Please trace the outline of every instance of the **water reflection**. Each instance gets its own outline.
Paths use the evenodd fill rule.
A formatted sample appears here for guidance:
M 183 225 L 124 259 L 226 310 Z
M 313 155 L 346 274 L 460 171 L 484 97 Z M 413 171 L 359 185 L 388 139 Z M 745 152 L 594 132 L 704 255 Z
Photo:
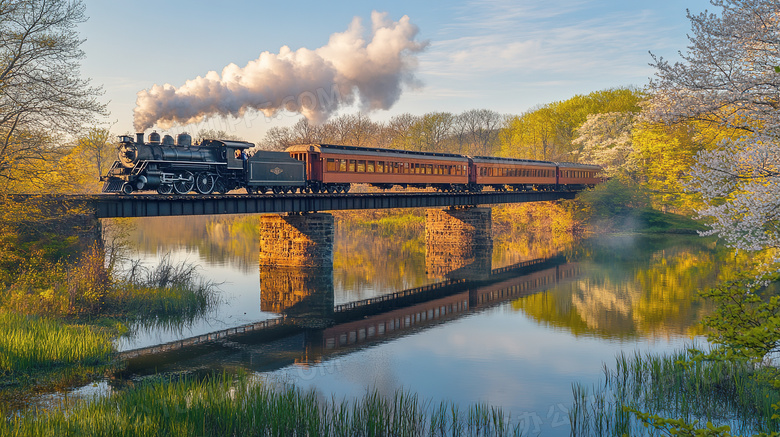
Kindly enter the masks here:
M 170 354 L 132 359 L 128 369 L 129 376 L 156 372 L 242 368 L 291 381 L 339 398 L 363 395 L 368 385 L 390 394 L 401 386 L 435 401 L 448 399 L 457 403 L 487 402 L 504 408 L 514 416 L 534 419 L 528 433 L 534 434 L 537 426 L 546 435 L 568 435 L 568 427 L 560 422 L 571 400 L 571 382 L 594 383 L 601 379 L 603 363 L 612 363 L 616 352 L 656 352 L 685 347 L 707 307 L 695 292 L 731 275 L 735 269 L 729 253 L 696 236 L 647 237 L 633 236 L 576 242 L 571 235 L 533 234 L 494 224 L 492 265 L 485 263 L 480 274 L 490 271 L 491 279 L 448 280 L 443 273 L 429 277 L 426 271 L 424 232 L 418 221 L 400 231 L 356 224 L 336 215 L 333 272 L 257 268 L 257 256 L 241 245 L 257 240 L 248 224 L 252 218 L 236 218 L 234 224 L 217 220 L 198 231 L 186 230 L 187 238 L 169 236 L 152 245 L 149 232 L 145 238 L 149 251 L 175 247 L 201 257 L 200 245 L 212 246 L 201 266 L 210 279 L 226 282 L 225 293 L 232 294 L 219 316 L 223 322 L 233 315 L 236 322 L 228 326 L 210 324 L 211 331 L 281 316 L 287 321 L 270 329 L 236 335 Z M 552 264 L 538 267 L 535 271 L 499 270 L 504 267 L 540 256 Z M 159 224 L 169 232 L 176 226 Z M 256 312 L 241 316 L 249 307 Z
M 333 270 L 328 267 L 307 267 L 301 268 L 260 266 L 260 294 L 261 310 L 282 315 L 298 326 L 310 328 L 321 328 L 333 324 L 334 295 L 333 280 Z
M 709 310 L 709 305 L 698 297 L 697 291 L 730 276 L 733 272 L 728 263 L 729 251 L 716 251 L 712 243 L 698 237 L 679 237 L 672 239 L 652 237 L 625 236 L 584 242 L 578 249 L 578 256 L 584 260 L 582 265 L 587 274 L 580 280 L 557 287 L 542 295 L 536 295 L 513 302 L 512 307 L 523 312 L 540 323 L 569 331 L 576 335 L 590 335 L 606 338 L 694 336 L 702 333 L 696 324 Z
M 144 373 L 150 369 L 179 368 L 187 361 L 186 367 L 198 368 L 208 362 L 210 367 L 240 364 L 257 372 L 286 366 L 291 363 L 319 363 L 331 357 L 416 333 L 510 301 L 519 297 L 541 292 L 557 284 L 574 280 L 580 273 L 579 264 L 566 262 L 564 256 L 526 262 L 488 272 L 478 280 L 451 280 L 341 305 L 334 306 L 332 282 L 328 282 L 328 274 L 320 269 L 301 270 L 286 268 L 274 268 L 261 271 L 261 305 L 264 310 L 284 315 L 285 320 L 256 329 L 246 326 L 167 345 L 163 355 L 159 346 L 128 354 L 132 371 Z

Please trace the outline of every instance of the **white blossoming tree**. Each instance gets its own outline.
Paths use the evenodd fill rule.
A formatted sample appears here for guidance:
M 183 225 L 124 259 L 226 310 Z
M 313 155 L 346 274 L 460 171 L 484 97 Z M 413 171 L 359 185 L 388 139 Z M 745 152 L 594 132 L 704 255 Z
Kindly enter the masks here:
M 635 162 L 631 159 L 633 150 L 632 143 L 632 132 L 636 115 L 632 112 L 611 112 L 605 113 L 588 114 L 586 121 L 578 129 L 574 144 L 581 146 L 579 153 L 579 160 L 583 162 L 600 165 L 604 168 L 605 175 L 611 177 L 622 174 L 635 172 Z
M 643 114 L 653 121 L 671 124 L 689 122 L 719 130 L 719 140 L 697 156 L 687 186 L 701 194 L 707 206 L 698 210 L 701 216 L 711 218 L 711 231 L 738 249 L 753 251 L 780 247 L 780 170 L 780 57 L 780 4 L 775 0 L 710 0 L 720 13 L 687 14 L 693 26 L 687 51 L 680 54 L 682 61 L 670 63 L 662 58 L 654 57 L 656 76 L 651 82 L 652 93 Z

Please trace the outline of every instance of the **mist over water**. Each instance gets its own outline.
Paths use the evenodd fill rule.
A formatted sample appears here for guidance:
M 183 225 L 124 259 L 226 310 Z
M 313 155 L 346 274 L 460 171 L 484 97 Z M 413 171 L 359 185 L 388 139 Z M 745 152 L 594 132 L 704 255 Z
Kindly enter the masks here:
M 221 74 L 214 71 L 187 81 L 180 88 L 170 84 L 156 85 L 137 94 L 137 106 L 134 111 L 135 129 L 140 132 L 156 125 L 165 130 L 176 124 L 198 123 L 211 116 L 231 116 L 240 117 L 250 110 L 259 111 L 269 117 L 282 110 L 300 113 L 314 123 L 324 122 L 338 108 L 358 103 L 363 111 L 389 109 L 400 97 L 403 86 L 419 86 L 414 74 L 417 66 L 416 54 L 426 49 L 427 41 L 415 41 L 419 29 L 405 15 L 397 21 L 390 20 L 386 14 L 373 11 L 369 38 L 365 38 L 365 30 L 359 17 L 354 18 L 346 31 L 332 34 L 327 45 L 313 50 L 304 47 L 294 51 L 285 45 L 277 53 L 265 52 L 242 67 L 232 63 L 223 68 Z

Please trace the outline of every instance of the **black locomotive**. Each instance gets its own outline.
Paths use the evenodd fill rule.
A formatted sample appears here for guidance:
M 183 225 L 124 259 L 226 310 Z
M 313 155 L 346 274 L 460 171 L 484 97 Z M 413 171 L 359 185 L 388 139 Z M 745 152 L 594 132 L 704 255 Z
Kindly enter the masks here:
M 201 194 L 222 193 L 243 187 L 249 193 L 272 191 L 278 193 L 304 189 L 306 185 L 305 165 L 284 152 L 259 151 L 248 157 L 246 150 L 254 146 L 250 142 L 225 140 L 205 140 L 194 146 L 189 134 L 179 134 L 175 142 L 169 134 L 162 138 L 154 131 L 149 137 L 149 143 L 144 142 L 144 133 L 138 133 L 135 142 L 131 136 L 120 136 L 118 159 L 105 176 L 100 179 L 104 181 L 103 192 L 130 194 L 134 191 L 155 190 L 161 194 L 183 194 L 193 191 Z

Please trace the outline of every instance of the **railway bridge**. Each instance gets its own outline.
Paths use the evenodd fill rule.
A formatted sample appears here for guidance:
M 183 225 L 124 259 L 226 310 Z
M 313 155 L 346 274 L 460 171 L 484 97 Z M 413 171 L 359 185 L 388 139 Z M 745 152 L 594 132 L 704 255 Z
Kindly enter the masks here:
M 572 199 L 577 193 L 573 191 L 488 191 L 476 193 L 395 192 L 375 193 L 260 195 L 235 194 L 221 195 L 112 195 L 54 196 L 12 196 L 11 200 L 22 202 L 26 200 L 37 199 L 46 205 L 53 217 L 65 211 L 81 210 L 85 222 L 93 222 L 92 226 L 81 226 L 99 230 L 98 219 L 110 218 L 232 214 L 260 214 L 260 264 L 270 266 L 305 267 L 331 267 L 334 230 L 334 217 L 325 211 L 397 208 L 426 208 L 426 262 L 429 273 L 445 273 L 449 278 L 470 277 L 476 272 L 485 270 L 483 264 L 489 265 L 492 252 L 492 210 L 488 205 Z

